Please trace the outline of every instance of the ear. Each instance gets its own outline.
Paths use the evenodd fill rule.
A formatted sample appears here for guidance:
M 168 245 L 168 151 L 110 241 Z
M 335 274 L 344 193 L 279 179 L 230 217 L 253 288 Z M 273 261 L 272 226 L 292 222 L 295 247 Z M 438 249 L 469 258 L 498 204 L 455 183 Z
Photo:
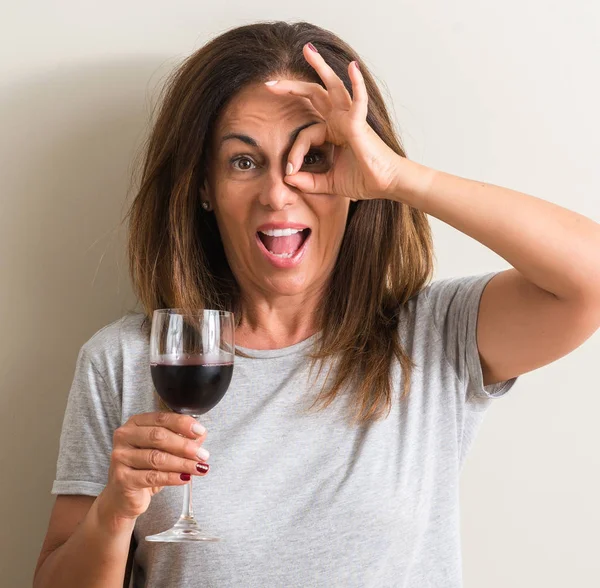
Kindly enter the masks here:
M 212 207 L 212 200 L 210 194 L 210 190 L 207 177 L 205 179 L 200 189 L 200 196 L 202 200 L 208 200 L 211 204 Z

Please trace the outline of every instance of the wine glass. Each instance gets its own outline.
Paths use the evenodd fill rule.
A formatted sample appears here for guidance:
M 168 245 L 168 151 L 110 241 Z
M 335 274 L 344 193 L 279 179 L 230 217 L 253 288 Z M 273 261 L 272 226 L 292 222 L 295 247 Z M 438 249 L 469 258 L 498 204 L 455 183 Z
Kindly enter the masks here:
M 153 383 L 160 397 L 169 408 L 175 412 L 197 417 L 211 410 L 224 397 L 232 377 L 235 352 L 234 343 L 234 316 L 232 312 L 206 309 L 199 309 L 192 312 L 185 312 L 180 309 L 160 309 L 154 311 L 153 316 L 150 343 L 150 366 Z M 176 542 L 217 541 L 221 539 L 201 530 L 194 516 L 192 505 L 192 479 L 184 487 L 184 497 L 182 514 L 174 526 L 166 531 L 145 537 L 146 541 Z

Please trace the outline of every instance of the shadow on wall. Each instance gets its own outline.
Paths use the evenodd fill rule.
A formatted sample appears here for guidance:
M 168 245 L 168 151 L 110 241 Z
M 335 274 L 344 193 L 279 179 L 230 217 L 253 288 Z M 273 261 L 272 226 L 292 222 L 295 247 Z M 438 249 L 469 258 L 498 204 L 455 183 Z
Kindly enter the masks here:
M 133 162 L 148 130 L 150 113 L 165 75 L 178 63 L 160 56 L 147 56 L 142 59 L 109 63 L 91 63 L 69 68 L 58 65 L 54 71 L 3 86 L 0 98 L 2 185 L 0 224 L 0 307 L 3 329 L 0 345 L 2 392 L 0 396 L 0 470 L 2 474 L 0 543 L 8 547 L 0 553 L 1 584 L 14 587 L 29 586 L 54 499 L 49 493 L 54 476 L 60 429 L 79 347 L 98 329 L 136 307 L 130 286 L 124 249 L 126 227 L 119 225 L 130 201 L 129 189 Z

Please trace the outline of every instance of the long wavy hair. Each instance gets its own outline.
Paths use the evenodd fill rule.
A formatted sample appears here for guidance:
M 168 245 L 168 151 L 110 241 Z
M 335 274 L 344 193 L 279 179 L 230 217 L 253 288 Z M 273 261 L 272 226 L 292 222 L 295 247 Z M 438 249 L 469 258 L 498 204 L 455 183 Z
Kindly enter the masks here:
M 139 187 L 126 217 L 128 221 L 128 263 L 134 291 L 144 309 L 146 325 L 156 308 L 198 309 L 202 307 L 234 311 L 238 327 L 242 318 L 241 291 L 227 261 L 214 214 L 202 210 L 200 194 L 210 168 L 210 146 L 216 119 L 229 100 L 247 84 L 286 77 L 324 84 L 303 56 L 302 47 L 311 41 L 353 95 L 347 68 L 350 61 L 359 60 L 369 99 L 367 122 L 392 150 L 406 158 L 375 80 L 354 50 L 332 32 L 306 22 L 289 23 L 277 21 L 255 23 L 231 29 L 209 41 L 177 67 L 164 85 L 152 129 L 141 153 Z M 335 364 L 331 386 L 324 386 L 311 406 L 327 407 L 346 386 L 352 387 L 352 422 L 361 424 L 388 416 L 392 403 L 391 368 L 395 359 L 400 363 L 404 380 L 402 396 L 408 395 L 414 362 L 402 346 L 399 329 L 401 308 L 433 278 L 433 246 L 430 226 L 426 214 L 405 204 L 385 199 L 351 201 L 342 245 L 316 318 L 321 331 L 312 354 L 311 372 L 316 362 L 335 357 L 329 366 L 328 375 Z

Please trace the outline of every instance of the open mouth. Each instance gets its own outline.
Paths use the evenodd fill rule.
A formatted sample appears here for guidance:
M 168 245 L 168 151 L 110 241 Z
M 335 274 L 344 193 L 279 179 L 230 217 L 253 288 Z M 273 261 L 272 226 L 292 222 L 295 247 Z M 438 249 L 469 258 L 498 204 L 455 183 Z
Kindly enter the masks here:
M 267 235 L 260 231 L 257 232 L 257 235 L 267 251 L 272 255 L 282 259 L 288 259 L 293 258 L 300 249 L 301 249 L 311 233 L 311 229 L 307 228 L 292 234 L 280 236 Z

